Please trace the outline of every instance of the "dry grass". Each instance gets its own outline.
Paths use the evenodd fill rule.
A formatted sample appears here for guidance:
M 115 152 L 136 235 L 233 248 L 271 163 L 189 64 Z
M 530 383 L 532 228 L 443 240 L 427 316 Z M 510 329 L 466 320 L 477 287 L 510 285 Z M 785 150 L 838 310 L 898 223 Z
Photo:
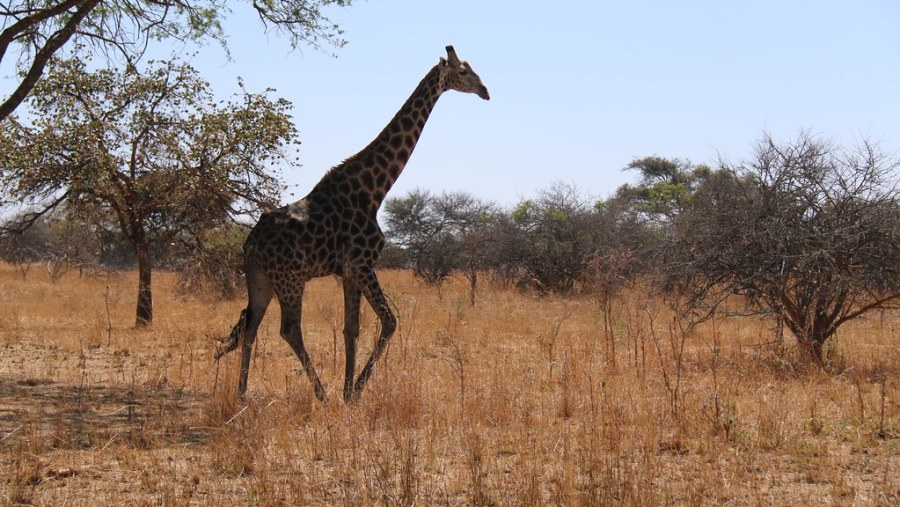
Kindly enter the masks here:
M 600 304 L 589 299 L 540 299 L 509 291 L 482 289 L 477 307 L 469 307 L 464 284 L 451 284 L 439 292 L 398 271 L 381 274 L 400 319 L 400 328 L 358 407 L 338 402 L 343 365 L 341 296 L 335 280 L 317 280 L 306 293 L 304 328 L 307 344 L 333 400 L 319 405 L 298 362 L 278 335 L 278 305 L 272 305 L 257 342 L 246 403 L 233 399 L 238 354 L 214 363 L 212 340 L 225 334 L 237 318 L 243 301 L 179 300 L 172 296 L 173 277 L 161 274 L 155 277 L 156 321 L 151 330 L 133 330 L 134 275 L 82 279 L 71 273 L 55 283 L 34 270 L 25 282 L 11 266 L 0 267 L 0 502 L 46 505 L 574 505 L 822 505 L 900 505 L 900 414 L 897 391 L 900 356 L 900 313 L 877 314 L 843 329 L 832 352 L 834 366 L 827 373 L 805 367 L 788 351 L 775 353 L 768 327 L 755 320 L 710 321 L 691 336 L 682 337 L 664 307 L 633 292 L 613 304 L 616 357 L 609 356 Z M 361 343 L 367 350 L 378 331 L 371 312 L 364 310 Z

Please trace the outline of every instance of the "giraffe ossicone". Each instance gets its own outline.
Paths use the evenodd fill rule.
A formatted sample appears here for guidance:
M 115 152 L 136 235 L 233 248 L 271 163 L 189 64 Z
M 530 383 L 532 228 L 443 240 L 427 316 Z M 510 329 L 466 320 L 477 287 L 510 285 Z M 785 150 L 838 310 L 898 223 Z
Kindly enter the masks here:
M 252 348 L 262 319 L 273 296 L 277 297 L 281 308 L 281 335 L 293 349 L 313 386 L 317 399 L 325 401 L 326 393 L 304 345 L 300 324 L 305 283 L 315 277 L 337 275 L 342 279 L 344 302 L 345 379 L 343 389 L 343 398 L 349 402 L 358 398 L 396 327 L 396 319 L 386 300 L 374 270 L 375 263 L 384 243 L 384 236 L 377 222 L 376 214 L 387 193 L 404 168 L 439 97 L 448 90 L 472 93 L 489 101 L 489 92 L 467 62 L 460 60 L 452 46 L 446 46 L 447 56 L 429 71 L 390 122 L 368 146 L 342 163 L 329 170 L 308 195 L 298 201 L 262 214 L 243 245 L 248 297 L 248 304 L 228 337 L 222 340 L 215 359 L 241 346 L 241 360 L 238 394 L 246 393 Z M 363 296 L 379 318 L 382 327 L 370 356 L 357 377 L 355 371 L 361 300 Z

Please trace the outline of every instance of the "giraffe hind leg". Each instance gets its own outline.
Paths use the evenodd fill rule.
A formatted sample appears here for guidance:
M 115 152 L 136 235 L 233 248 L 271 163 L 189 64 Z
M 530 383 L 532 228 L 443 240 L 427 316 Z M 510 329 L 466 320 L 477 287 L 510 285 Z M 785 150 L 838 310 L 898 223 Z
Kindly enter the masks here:
M 252 305 L 242 311 L 238 322 L 233 328 L 230 334 L 227 338 L 220 341 L 221 345 L 217 349 L 215 356 L 217 362 L 222 356 L 242 346 L 241 367 L 238 388 L 238 392 L 242 397 L 246 392 L 249 373 L 249 364 L 253 345 L 266 308 Z
M 246 391 L 252 347 L 256 337 L 259 327 L 274 293 L 271 284 L 262 269 L 255 265 L 248 262 L 246 268 L 248 291 L 248 306 L 242 311 L 238 321 L 227 338 L 220 340 L 215 356 L 216 360 L 239 347 L 242 348 L 240 373 L 238 384 L 238 392 L 242 397 Z
M 288 294 L 279 293 L 279 302 L 281 306 L 282 321 L 281 326 L 281 334 L 291 347 L 300 361 L 302 366 L 314 388 L 315 395 L 319 401 L 325 402 L 327 398 L 326 392 L 317 374 L 303 342 L 301 326 L 302 310 L 302 287 L 301 290 Z
M 216 347 L 215 360 L 217 361 L 222 357 L 237 348 L 246 332 L 247 327 L 248 315 L 250 311 L 249 307 L 241 311 L 240 317 L 237 323 L 232 329 L 228 337 L 219 339 Z

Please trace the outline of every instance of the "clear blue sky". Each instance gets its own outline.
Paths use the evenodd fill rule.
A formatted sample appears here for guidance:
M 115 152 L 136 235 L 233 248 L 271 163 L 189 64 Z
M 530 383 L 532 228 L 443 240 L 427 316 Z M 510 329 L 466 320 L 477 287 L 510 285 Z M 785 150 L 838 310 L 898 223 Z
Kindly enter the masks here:
M 450 43 L 478 72 L 492 94 L 489 102 L 451 91 L 439 101 L 410 162 L 390 196 L 398 196 L 413 188 L 467 192 L 508 206 L 558 181 L 577 184 L 589 196 L 604 197 L 638 175 L 621 170 L 635 157 L 657 155 L 713 164 L 721 155 L 733 160 L 747 157 L 755 140 L 765 131 L 786 140 L 803 128 L 849 146 L 867 137 L 896 155 L 900 146 L 900 3 L 892 0 L 819 1 L 578 1 L 530 2 L 371 0 L 327 13 L 344 28 L 348 45 L 335 51 L 337 59 L 307 48 L 292 52 L 286 39 L 266 33 L 249 7 L 234 11 L 227 24 L 233 61 L 228 62 L 217 45 L 204 46 L 192 60 L 221 96 L 236 91 L 236 76 L 242 76 L 251 92 L 271 87 L 294 104 L 294 116 L 301 135 L 300 168 L 285 168 L 283 177 L 294 187 L 286 202 L 303 196 L 327 169 L 364 147 L 382 128 Z

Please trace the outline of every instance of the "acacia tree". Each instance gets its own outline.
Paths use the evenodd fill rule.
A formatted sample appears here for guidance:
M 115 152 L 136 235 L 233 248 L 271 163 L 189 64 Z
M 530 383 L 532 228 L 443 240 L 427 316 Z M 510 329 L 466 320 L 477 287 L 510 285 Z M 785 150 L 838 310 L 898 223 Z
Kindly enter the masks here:
M 586 287 L 592 275 L 592 263 L 597 251 L 601 229 L 596 210 L 576 185 L 557 182 L 548 189 L 540 191 L 536 199 L 522 200 L 510 213 L 509 219 L 499 224 L 496 232 L 499 244 L 495 253 L 494 265 L 499 272 L 516 276 L 520 285 L 536 289 L 541 292 L 566 294 Z
M 94 219 L 96 224 L 111 223 L 135 251 L 140 277 L 135 319 L 138 327 L 152 322 L 151 248 L 223 223 L 227 218 L 249 213 L 277 202 L 282 186 L 272 167 L 287 156 L 286 150 L 296 139 L 296 130 L 287 112 L 291 104 L 284 99 L 272 100 L 268 95 L 245 93 L 236 101 L 214 102 L 208 86 L 189 65 L 169 62 L 152 63 L 145 75 L 132 70 L 87 72 L 83 61 L 59 61 L 29 99 L 35 114 L 27 125 L 12 118 L 0 124 L 0 180 L 12 200 L 27 203 L 33 210 L 12 226 L 20 230 L 65 202 L 67 212 Z
M 500 212 L 494 203 L 478 200 L 467 194 L 457 194 L 460 198 L 450 203 L 455 204 L 454 211 L 457 218 L 456 224 L 458 248 L 458 268 L 469 282 L 469 302 L 471 306 L 475 306 L 479 273 L 489 268 L 491 261 L 491 246 L 496 240 L 493 234 L 495 221 Z
M 29 95 L 54 55 L 66 46 L 71 58 L 85 58 L 96 51 L 111 57 L 109 61 L 124 60 L 131 68 L 141 59 L 151 41 L 169 39 L 185 42 L 214 40 L 227 49 L 227 37 L 220 23 L 232 12 L 225 0 L 6 0 L 0 3 L 0 63 L 9 62 L 9 55 L 13 54 L 20 72 L 20 82 L 0 106 L 0 121 L 8 117 Z M 322 9 L 328 5 L 347 6 L 352 0 L 249 0 L 264 25 L 286 36 L 293 48 L 305 44 L 318 48 L 343 45 L 340 28 L 323 15 Z
M 618 188 L 613 199 L 633 211 L 638 213 L 648 225 L 654 225 L 664 229 L 666 224 L 676 215 L 682 212 L 690 203 L 693 194 L 701 183 L 715 174 L 707 165 L 694 165 L 689 160 L 654 156 L 633 159 L 623 170 L 638 171 L 641 175 L 641 181 L 636 185 L 625 184 Z
M 777 317 L 817 361 L 823 361 L 823 347 L 841 325 L 872 310 L 890 307 L 900 301 L 900 196 L 896 178 L 897 162 L 866 142 L 856 150 L 842 149 L 804 133 L 795 140 L 781 145 L 767 135 L 757 145 L 753 158 L 740 164 L 723 164 L 729 175 L 710 179 L 695 193 L 688 209 L 675 218 L 664 274 L 669 287 L 682 293 L 707 312 L 732 293 L 746 296 L 750 312 Z
M 485 245 L 489 240 L 488 230 L 496 207 L 491 203 L 482 201 L 466 193 L 445 193 L 435 196 L 426 191 L 414 190 L 405 196 L 389 199 L 385 205 L 385 218 L 389 240 L 403 249 L 417 276 L 429 283 L 436 284 L 442 282 L 454 271 L 461 271 L 470 283 L 470 303 L 474 305 L 479 270 L 486 267 L 486 254 Z

